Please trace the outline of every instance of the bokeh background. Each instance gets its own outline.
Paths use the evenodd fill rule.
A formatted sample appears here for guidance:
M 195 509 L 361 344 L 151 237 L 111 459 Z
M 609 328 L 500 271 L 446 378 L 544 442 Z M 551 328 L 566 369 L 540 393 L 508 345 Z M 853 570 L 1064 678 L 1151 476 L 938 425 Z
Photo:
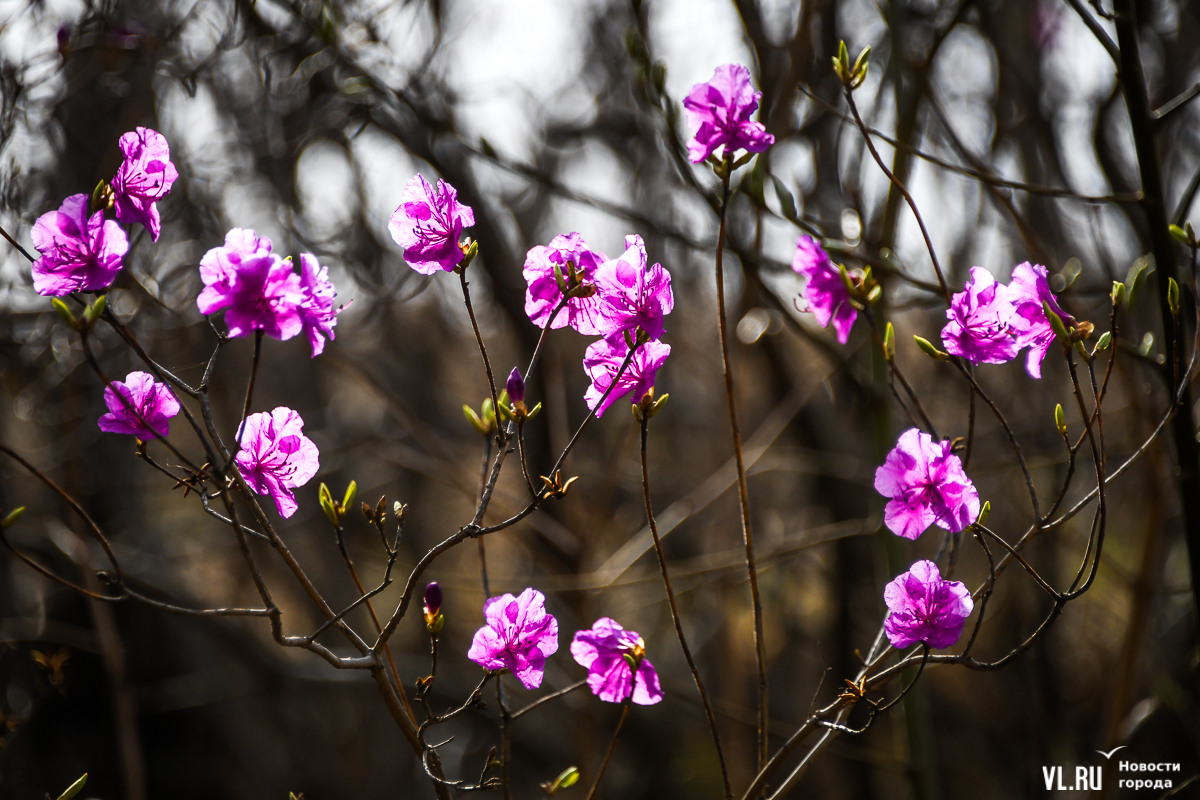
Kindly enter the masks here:
M 748 63 L 763 94 L 760 116 L 778 143 L 736 178 L 726 263 L 735 367 L 763 584 L 774 746 L 852 675 L 883 619 L 882 585 L 943 542 L 936 528 L 912 544 L 883 533 L 873 471 L 909 421 L 893 402 L 865 325 L 843 347 L 794 305 L 800 286 L 789 265 L 801 222 L 852 267 L 883 259 L 919 282 L 933 277 L 916 225 L 850 125 L 829 63 L 839 41 L 872 48 L 870 75 L 856 96 L 868 124 L 901 141 L 880 154 L 912 188 L 953 285 L 979 264 L 1003 279 L 1024 259 L 1048 265 L 1068 310 L 1107 328 L 1109 287 L 1151 250 L 1128 115 L 1113 61 L 1064 0 L 379 0 L 213 0 L 73 2 L 0 1 L 0 224 L 28 248 L 33 219 L 114 174 L 120 133 L 142 124 L 164 132 L 181 177 L 164 203 L 162 239 L 138 235 L 109 303 L 157 359 L 195 383 L 215 341 L 195 306 L 199 258 L 234 226 L 255 228 L 284 253 L 317 252 L 348 306 L 324 355 L 312 360 L 303 342 L 266 340 L 254 407 L 299 409 L 323 463 L 282 534 L 335 607 L 356 597 L 317 501 L 317 481 L 410 505 L 398 571 L 471 518 L 484 446 L 459 409 L 483 401 L 487 387 L 455 277 L 410 271 L 386 228 L 411 174 L 446 177 L 475 212 L 482 256 L 471 269 L 474 303 L 498 371 L 527 361 L 538 333 L 523 312 L 525 250 L 569 230 L 613 256 L 633 232 L 671 273 L 677 302 L 665 336 L 674 351 L 657 384 L 672 400 L 650 429 L 651 484 L 689 636 L 713 696 L 738 788 L 750 779 L 754 744 L 754 649 L 715 320 L 713 175 L 681 158 L 688 131 L 677 103 L 720 63 Z M 368 677 L 274 645 L 263 620 L 182 618 L 136 604 L 96 605 L 44 579 L 0 551 L 0 798 L 39 799 L 90 773 L 84 796 L 110 799 L 432 797 L 428 784 Z M 1000 673 L 931 667 L 909 699 L 859 737 L 842 736 L 812 767 L 793 796 L 827 798 L 1044 797 L 1043 765 L 1098 764 L 1095 749 L 1126 745 L 1130 760 L 1180 762 L 1176 783 L 1200 771 L 1200 674 L 1175 451 L 1166 435 L 1110 488 L 1109 536 L 1096 584 L 1033 649 Z M 568 462 L 572 492 L 486 544 L 493 591 L 541 588 L 564 633 L 540 695 L 584 676 L 566 651 L 571 632 L 607 615 L 642 633 L 668 693 L 662 705 L 632 711 L 600 793 L 609 797 L 720 797 L 720 775 L 645 538 L 635 424 L 620 404 L 590 429 Z M 230 532 L 135 456 L 132 439 L 99 432 L 102 390 L 73 335 L 32 289 L 27 261 L 0 246 L 0 437 L 77 496 L 112 539 L 133 585 L 188 605 L 254 605 L 254 591 Z M 1104 424 L 1111 464 L 1137 449 L 1167 406 L 1155 275 L 1122 326 Z M 585 779 L 562 796 L 582 798 L 619 711 L 578 692 L 514 724 L 517 797 L 575 764 Z M 887 272 L 880 314 L 897 325 L 898 359 L 944 434 L 967 435 L 969 392 L 959 376 L 917 352 L 911 334 L 937 339 L 945 305 L 925 288 Z M 1052 408 L 1072 403 L 1064 364 L 1051 358 L 1040 382 L 1015 363 L 978 370 L 1022 441 L 1039 489 L 1052 496 L 1067 470 Z M 79 579 L 102 562 L 65 506 L 9 461 L 0 462 L 0 509 L 30 508 L 10 537 L 61 574 Z M 1200 80 L 1200 8 L 1183 0 L 1136 2 L 1147 89 L 1156 108 Z M 529 393 L 545 410 L 527 430 L 531 460 L 545 471 L 584 416 L 583 338 L 566 329 L 551 336 Z M 444 555 L 426 575 L 444 586 L 446 621 L 434 704 L 457 705 L 479 678 L 465 654 L 484 600 L 474 544 Z M 992 507 L 992 526 L 1012 540 L 1031 522 L 1028 495 L 1003 431 L 981 407 L 969 472 Z M 1200 102 L 1166 117 L 1157 131 L 1168 212 L 1188 217 L 1200 153 Z M 979 654 L 1006 653 L 1037 626 L 1049 604 L 1030 579 L 1010 569 L 989 606 Z M 473 776 L 497 738 L 494 705 L 449 724 L 442 758 L 451 776 Z M 1029 558 L 1062 585 L 1084 555 L 1089 513 L 1033 543 Z M 221 354 L 214 389 L 218 424 L 236 426 L 253 344 L 239 339 Z M 289 633 L 312 631 L 320 622 L 280 564 L 261 552 Z M 392 640 L 406 682 L 427 673 L 427 641 L 415 612 Z M 347 542 L 368 584 L 385 565 L 374 531 L 353 514 Z M 109 375 L 139 368 L 131 353 L 106 329 L 93 344 Z M 511 463 L 488 520 L 520 508 L 525 490 Z M 988 573 L 981 552 L 965 546 L 955 575 L 976 587 Z M 177 420 L 174 439 L 193 457 L 201 452 Z M 1089 486 L 1084 458 L 1072 499 Z M 1107 766 L 1104 793 L 1112 796 L 1118 774 Z M 1077 3 L 1111 37 L 1114 26 Z M 32 655 L 67 659 L 47 670 Z

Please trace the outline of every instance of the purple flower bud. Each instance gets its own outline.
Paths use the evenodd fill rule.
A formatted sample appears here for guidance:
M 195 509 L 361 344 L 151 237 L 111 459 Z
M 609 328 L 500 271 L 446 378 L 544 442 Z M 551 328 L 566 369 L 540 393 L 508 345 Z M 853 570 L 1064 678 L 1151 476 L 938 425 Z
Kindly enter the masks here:
M 434 617 L 439 613 L 443 600 L 443 592 L 437 582 L 430 582 L 425 589 L 424 596 L 425 613 L 429 618 Z
M 506 389 L 510 398 L 514 402 L 523 402 L 525 394 L 525 383 L 518 368 L 514 367 L 507 379 L 506 385 Z
M 71 26 L 64 24 L 59 27 L 57 34 L 57 45 L 59 52 L 65 54 L 69 49 L 71 34 Z

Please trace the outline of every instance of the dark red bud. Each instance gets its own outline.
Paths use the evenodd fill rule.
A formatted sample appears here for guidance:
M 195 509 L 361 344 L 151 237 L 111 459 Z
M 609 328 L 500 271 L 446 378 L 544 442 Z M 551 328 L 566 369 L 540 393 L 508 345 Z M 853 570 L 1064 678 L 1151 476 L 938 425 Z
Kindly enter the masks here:
M 424 594 L 425 614 L 430 617 L 434 617 L 439 613 L 443 600 L 443 594 L 438 582 L 432 582 L 427 585 Z
M 514 367 L 507 380 L 506 387 L 510 399 L 516 403 L 523 402 L 525 394 L 525 383 L 518 368 Z

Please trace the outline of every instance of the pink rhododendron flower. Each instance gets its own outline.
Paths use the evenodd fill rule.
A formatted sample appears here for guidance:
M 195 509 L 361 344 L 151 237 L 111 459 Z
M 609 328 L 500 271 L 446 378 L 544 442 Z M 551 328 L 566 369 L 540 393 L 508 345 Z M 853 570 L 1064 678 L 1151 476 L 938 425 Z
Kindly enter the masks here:
M 803 235 L 798 239 L 791 269 L 807 279 L 802 295 L 807 307 L 803 309 L 813 313 L 819 325 L 826 328 L 832 323 L 840 345 L 847 342 L 858 312 L 850 303 L 849 292 L 841 278 L 840 271 L 832 262 L 820 244 L 810 237 Z
M 545 611 L 543 593 L 528 587 L 518 597 L 508 594 L 490 598 L 485 602 L 483 610 L 487 624 L 476 632 L 468 654 L 469 659 L 489 670 L 509 669 L 526 689 L 534 689 L 541 685 L 543 679 L 545 659 L 558 650 L 558 624 L 556 618 Z
M 599 618 L 590 629 L 577 631 L 570 647 L 571 653 L 577 663 L 588 669 L 587 682 L 595 696 L 606 702 L 621 703 L 632 695 L 632 702 L 641 705 L 653 705 L 663 700 L 663 694 L 656 671 L 650 661 L 645 658 L 645 644 L 638 632 L 626 630 L 611 618 Z M 625 654 L 632 656 L 638 664 L 635 677 Z
M 885 524 L 894 533 L 907 539 L 917 539 L 932 523 L 952 532 L 961 531 L 977 519 L 980 508 L 979 496 L 969 477 L 965 474 L 959 457 L 951 452 L 951 442 L 933 442 L 930 435 L 913 427 L 901 435 L 896 446 L 876 472 L 874 486 L 879 493 L 890 499 L 885 508 Z
M 291 262 L 272 254 L 260 253 L 242 261 L 233 285 L 225 320 L 231 337 L 248 336 L 252 331 L 261 330 L 267 335 L 285 341 L 301 332 L 303 325 L 299 309 L 305 298 L 299 276 L 293 271 Z
M 994 364 L 1005 363 L 1015 358 L 1019 348 L 1015 332 L 1012 326 L 1014 311 L 1009 288 L 997 282 L 988 270 L 982 267 L 973 267 L 963 292 L 954 294 L 946 316 L 950 320 L 942 330 L 942 340 L 948 353 L 965 358 L 973 364 L 988 363 Z
M 612 384 L 629 352 L 629 346 L 621 336 L 598 340 L 585 350 L 583 365 L 592 382 L 585 394 L 585 400 L 599 418 L 617 400 L 632 394 L 631 402 L 636 403 L 653 387 L 656 373 L 663 365 L 671 350 L 671 346 L 660 341 L 648 341 L 642 345 L 618 380 L 614 389 L 597 409 L 598 403 Z
M 908 571 L 887 584 L 884 591 L 885 602 L 891 612 L 885 622 L 885 631 L 893 647 L 905 648 L 921 641 L 935 649 L 945 648 L 954 644 L 960 637 L 966 620 L 974 609 L 970 592 L 962 582 L 943 580 L 935 563 L 927 560 L 915 562 Z
M 63 296 L 78 291 L 100 291 L 111 285 L 122 266 L 122 259 L 129 249 L 126 235 L 117 222 L 103 219 L 103 210 L 87 216 L 88 196 L 83 193 L 66 197 L 59 210 L 41 215 L 31 229 L 31 239 L 40 256 L 32 265 L 33 284 L 35 291 L 44 296 Z
M 1056 337 L 1043 308 L 1043 302 L 1048 303 L 1052 311 L 1063 319 L 1068 326 L 1073 322 L 1073 318 L 1060 307 L 1049 285 L 1047 267 L 1024 262 L 1014 268 L 1009 287 L 1010 298 L 1015 311 L 1011 321 L 1019 348 L 1029 347 L 1026 363 L 1026 368 L 1031 377 L 1041 379 L 1041 364 Z
M 735 150 L 742 149 L 756 153 L 764 151 L 776 141 L 761 123 L 750 120 L 751 115 L 757 108 L 762 93 L 754 91 L 747 68 L 736 63 L 716 67 L 713 78 L 708 82 L 695 85 L 682 103 L 690 124 L 698 128 L 694 138 L 688 145 L 689 157 L 693 163 L 702 162 L 719 147 L 724 145 L 724 154 L 731 155 Z
M 225 246 L 210 250 L 201 260 L 200 272 L 206 286 L 196 301 L 199 309 L 205 315 L 224 310 L 230 337 L 243 337 L 258 329 L 276 339 L 285 340 L 297 335 L 306 326 L 301 314 L 301 305 L 315 300 L 307 296 L 300 276 L 295 273 L 290 262 L 271 252 L 269 239 L 257 237 L 252 230 L 234 229 L 227 234 Z M 320 314 L 320 307 L 313 305 L 316 314 Z
M 300 281 L 303 297 L 299 310 L 302 325 L 311 347 L 313 358 L 322 353 L 327 339 L 332 341 L 336 336 L 333 330 L 337 323 L 336 317 L 346 306 L 341 306 L 335 309 L 332 302 L 337 292 L 328 277 L 328 268 L 320 266 L 316 257 L 309 253 L 302 253 L 300 257 L 301 263 Z
M 178 171 L 171 161 L 167 140 L 162 134 L 149 128 L 137 127 L 135 131 L 124 133 L 118 142 L 125 159 L 111 182 L 114 193 L 115 212 L 118 221 L 128 224 L 141 223 L 150 233 L 154 241 L 158 240 L 161 229 L 161 219 L 156 203 L 168 194 L 178 176 Z
M 199 264 L 199 271 L 205 287 L 198 296 L 197 305 L 202 314 L 209 315 L 225 309 L 232 303 L 233 285 L 242 262 L 258 253 L 270 253 L 272 248 L 270 238 L 260 237 L 252 229 L 234 228 L 227 233 L 224 246 L 210 249 L 202 258 Z
M 549 324 L 554 329 L 569 326 L 585 336 L 601 334 L 600 297 L 594 293 L 585 297 L 572 297 L 551 322 L 550 317 L 563 298 L 563 292 L 556 279 L 554 268 L 557 264 L 564 278 L 568 279 L 568 261 L 573 263 L 580 280 L 586 284 L 594 283 L 597 269 L 608 258 L 604 253 L 590 249 L 580 234 L 575 232 L 555 236 L 548 245 L 535 246 L 528 251 L 523 270 L 524 277 L 528 284 L 524 309 L 535 325 L 544 328 Z
M 136 371 L 129 374 L 124 382 L 114 381 L 104 389 L 104 399 L 109 412 L 99 418 L 98 425 L 101 431 L 133 435 L 142 440 L 148 440 L 169 435 L 169 419 L 180 412 L 180 403 L 167 386 L 154 380 L 153 376 L 146 372 Z
M 473 210 L 468 206 L 458 204 L 456 189 L 442 179 L 438 180 L 436 190 L 419 174 L 412 177 L 404 186 L 403 201 L 390 218 L 389 229 L 393 238 L 404 250 L 404 258 L 413 269 L 423 274 L 433 274 L 439 269 L 452 272 L 464 257 L 458 243 L 463 229 L 474 225 Z
M 292 490 L 304 485 L 315 475 L 319 467 L 319 451 L 315 444 L 302 433 L 304 421 L 295 410 L 279 406 L 270 413 L 264 412 L 248 415 L 240 438 L 241 450 L 235 455 L 235 463 L 247 483 L 257 494 L 272 497 L 281 517 L 288 518 L 298 509 Z
M 604 262 L 596 271 L 596 283 L 601 301 L 599 333 L 609 337 L 641 327 L 652 339 L 659 339 L 665 331 L 662 318 L 673 310 L 673 298 L 670 275 L 659 263 L 647 268 L 647 255 L 643 239 L 636 234 L 625 237 L 627 249 L 621 256 Z

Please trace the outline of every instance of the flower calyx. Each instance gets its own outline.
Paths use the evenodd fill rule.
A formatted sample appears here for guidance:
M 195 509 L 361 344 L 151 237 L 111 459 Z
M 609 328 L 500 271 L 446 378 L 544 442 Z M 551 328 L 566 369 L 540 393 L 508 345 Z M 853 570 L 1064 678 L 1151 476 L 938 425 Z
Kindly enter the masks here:
M 846 700 L 849 704 L 853 704 L 865 699 L 874 706 L 876 703 L 866 698 L 866 676 L 864 675 L 856 682 L 849 679 L 843 679 L 847 687 L 838 695 L 838 699 Z
M 646 651 L 644 639 L 639 636 L 636 642 L 628 649 L 622 652 L 622 657 L 631 669 L 632 674 L 636 674 L 640 666 L 646 655 Z
M 920 350 L 927 355 L 935 360 L 948 362 L 952 359 L 949 354 L 939 349 L 929 341 L 919 336 L 913 336 L 914 340 Z
M 579 476 L 574 476 L 569 478 L 564 481 L 562 471 L 557 469 L 552 477 L 546 476 L 539 476 L 544 485 L 543 490 L 543 496 L 552 496 L 556 498 L 561 498 L 565 496 L 571 484 L 577 480 Z
M 990 501 L 984 501 L 981 507 L 977 518 L 972 525 L 976 530 L 981 529 L 986 523 L 991 511 Z
M 62 299 L 55 297 L 51 298 L 51 305 L 55 311 L 72 330 L 83 333 L 90 329 L 106 310 L 107 296 L 102 294 L 95 299 L 91 304 L 86 304 L 82 313 L 78 318 Z
M 90 210 L 93 214 L 95 211 L 111 209 L 115 203 L 115 193 L 111 185 L 108 181 L 100 181 L 95 188 L 91 196 L 91 205 Z
M 467 237 L 458 245 L 463 254 L 463 258 L 454 269 L 454 272 L 460 274 L 466 270 L 477 256 L 479 251 L 478 242 L 469 237 Z
M 464 404 L 462 408 L 465 417 L 481 436 L 488 437 L 494 435 L 497 430 L 496 412 L 491 399 L 487 398 L 483 402 L 479 411 L 475 411 L 471 406 Z M 506 389 L 500 395 L 499 399 L 503 415 L 507 408 L 508 395 Z
M 868 267 L 861 271 L 857 270 L 850 271 L 842 264 L 838 264 L 839 274 L 842 282 L 848 293 L 850 305 L 857 310 L 862 311 L 881 296 L 882 288 L 873 277 L 872 269 Z
M 661 411 L 668 401 L 670 394 L 666 393 L 655 400 L 653 386 L 640 398 L 640 400 L 632 405 L 632 412 L 634 417 L 639 423 L 646 419 L 651 418 Z
M 584 298 L 594 296 L 597 292 L 597 288 L 594 283 L 585 283 L 583 274 L 572 259 L 568 259 L 563 263 L 554 263 L 554 276 L 556 284 L 563 295 L 567 298 Z
M 177 480 L 175 484 L 171 487 L 172 491 L 181 487 L 185 489 L 182 497 L 186 498 L 191 491 L 200 491 L 205 481 L 211 481 L 219 483 L 208 471 L 212 464 L 206 462 L 197 470 L 187 470 L 187 476 Z M 136 454 L 142 458 L 146 458 L 146 442 L 140 439 L 136 439 L 137 445 Z
M 635 333 L 628 330 L 623 331 L 623 337 L 626 344 L 631 350 L 650 341 L 651 337 L 641 326 L 637 326 Z

